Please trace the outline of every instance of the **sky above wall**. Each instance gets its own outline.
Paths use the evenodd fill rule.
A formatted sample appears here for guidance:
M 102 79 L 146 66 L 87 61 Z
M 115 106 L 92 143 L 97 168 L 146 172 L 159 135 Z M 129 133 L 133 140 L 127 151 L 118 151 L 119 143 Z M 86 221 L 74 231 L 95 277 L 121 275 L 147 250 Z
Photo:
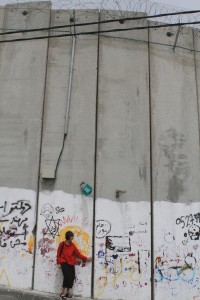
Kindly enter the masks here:
M 192 9 L 197 10 L 199 9 L 200 11 L 200 0 L 156 0 L 157 3 L 160 3 L 172 5 L 177 7 L 189 9 L 194 10 Z
M 168 9 L 173 8 L 180 8 L 191 10 L 200 10 L 200 0 L 154 0 L 156 1 L 150 0 L 97 0 L 50 0 L 53 4 L 54 9 L 55 8 L 71 8 L 70 5 L 74 8 L 99 8 L 102 6 L 98 4 L 103 4 L 103 8 L 107 7 L 107 9 L 112 9 L 112 7 L 116 8 L 120 6 L 123 10 L 128 10 L 127 7 L 134 7 L 134 5 L 141 2 L 142 3 L 148 2 L 153 3 L 165 4 L 169 6 Z M 9 3 L 26 2 L 35 1 L 33 0 L 0 0 L 0 5 L 4 5 Z M 44 0 L 34 0 L 37 1 L 46 1 Z M 119 6 L 117 5 L 116 7 L 116 3 L 119 3 Z M 132 4 L 127 6 L 127 3 Z

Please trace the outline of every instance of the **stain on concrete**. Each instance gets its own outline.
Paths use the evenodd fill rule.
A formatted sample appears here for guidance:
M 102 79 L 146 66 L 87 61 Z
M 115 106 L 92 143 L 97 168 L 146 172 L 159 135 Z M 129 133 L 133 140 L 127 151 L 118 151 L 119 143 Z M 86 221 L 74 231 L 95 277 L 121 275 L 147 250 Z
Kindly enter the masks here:
M 139 165 L 139 175 L 140 179 L 146 181 L 146 166 L 145 165 L 141 165 L 140 167 Z
M 177 132 L 175 128 L 171 128 L 164 132 L 161 136 L 159 140 L 159 145 L 162 158 L 164 155 L 165 161 L 163 167 L 167 168 L 169 174 L 168 185 L 168 192 L 167 199 L 173 202 L 179 201 L 180 196 L 184 193 L 186 188 L 189 176 L 189 169 L 188 156 L 184 151 L 187 140 L 184 134 Z
M 27 127 L 24 131 L 24 141 L 25 147 L 27 144 L 28 136 L 28 132 Z

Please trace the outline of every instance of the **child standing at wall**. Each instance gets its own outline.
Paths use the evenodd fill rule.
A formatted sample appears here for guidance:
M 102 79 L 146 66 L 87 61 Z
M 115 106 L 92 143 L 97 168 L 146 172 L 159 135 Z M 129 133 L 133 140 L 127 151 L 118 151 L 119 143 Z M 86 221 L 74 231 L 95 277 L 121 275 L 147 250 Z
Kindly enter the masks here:
M 72 289 L 75 277 L 75 266 L 77 263 L 76 257 L 80 258 L 84 261 L 91 261 L 92 259 L 91 257 L 87 257 L 81 254 L 79 250 L 77 248 L 73 243 L 74 236 L 73 232 L 69 231 L 65 233 L 65 241 L 61 242 L 59 245 L 57 252 L 57 261 L 58 267 L 62 269 L 63 277 L 64 277 L 63 281 L 62 290 L 60 296 L 63 299 L 72 298 Z

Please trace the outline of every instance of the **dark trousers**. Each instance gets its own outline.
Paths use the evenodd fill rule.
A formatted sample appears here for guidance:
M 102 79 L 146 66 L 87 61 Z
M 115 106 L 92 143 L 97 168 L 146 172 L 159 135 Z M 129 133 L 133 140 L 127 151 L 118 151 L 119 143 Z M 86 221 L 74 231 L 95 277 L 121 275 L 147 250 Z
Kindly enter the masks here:
M 62 263 L 61 266 L 64 279 L 63 280 L 63 288 L 72 288 L 74 282 L 75 276 L 75 267 L 74 265 L 70 265 L 66 263 Z

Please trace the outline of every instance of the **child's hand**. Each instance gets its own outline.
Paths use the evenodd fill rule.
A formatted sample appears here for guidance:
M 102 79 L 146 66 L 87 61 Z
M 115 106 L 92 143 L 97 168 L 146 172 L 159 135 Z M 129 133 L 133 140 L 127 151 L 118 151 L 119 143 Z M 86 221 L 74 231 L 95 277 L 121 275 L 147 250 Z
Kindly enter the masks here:
M 88 257 L 87 260 L 88 261 L 92 261 L 92 257 Z

